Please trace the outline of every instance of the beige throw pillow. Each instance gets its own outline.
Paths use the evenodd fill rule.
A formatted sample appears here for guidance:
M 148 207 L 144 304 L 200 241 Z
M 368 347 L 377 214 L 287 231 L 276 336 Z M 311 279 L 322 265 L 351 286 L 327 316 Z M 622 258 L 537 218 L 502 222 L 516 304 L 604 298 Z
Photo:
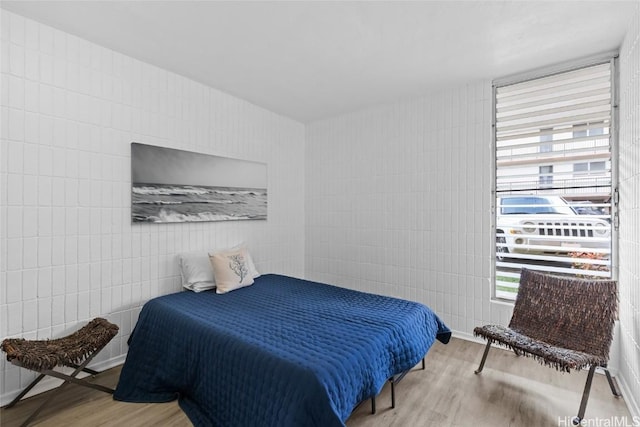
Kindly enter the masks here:
M 248 262 L 249 257 L 248 252 L 244 247 L 236 250 L 215 252 L 213 255 L 209 254 L 210 260 L 213 270 L 216 286 L 216 293 L 223 294 L 253 284 L 254 282 Z
M 250 275 L 255 279 L 261 275 L 257 270 L 254 263 L 251 255 L 247 247 L 243 242 L 231 248 L 220 251 L 223 252 L 243 250 L 246 252 L 247 267 L 248 265 Z

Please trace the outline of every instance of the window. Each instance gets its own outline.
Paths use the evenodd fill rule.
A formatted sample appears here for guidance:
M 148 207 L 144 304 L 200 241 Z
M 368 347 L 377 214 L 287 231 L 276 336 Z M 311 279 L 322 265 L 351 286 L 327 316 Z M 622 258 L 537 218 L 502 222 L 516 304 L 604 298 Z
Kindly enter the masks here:
M 596 162 L 574 163 L 574 172 L 581 173 L 587 173 L 591 172 L 596 173 L 606 173 L 606 162 L 602 161 L 594 161 Z
M 612 229 L 611 220 L 612 170 L 611 154 L 612 60 L 597 64 L 552 74 L 538 78 L 494 84 L 496 177 L 495 184 L 495 237 L 496 245 L 495 268 L 495 297 L 514 299 L 517 293 L 520 271 L 522 267 L 568 275 L 611 277 Z
M 543 166 L 539 166 L 539 184 L 541 188 L 550 188 L 553 184 L 553 165 L 545 165 Z M 553 151 L 553 133 L 546 133 L 540 136 L 540 142 L 539 149 L 540 153 L 548 153 Z M 545 129 L 545 131 L 551 131 L 554 129 Z
M 539 166 L 539 186 L 542 188 L 551 188 L 553 185 L 553 165 L 547 165 L 545 166 Z

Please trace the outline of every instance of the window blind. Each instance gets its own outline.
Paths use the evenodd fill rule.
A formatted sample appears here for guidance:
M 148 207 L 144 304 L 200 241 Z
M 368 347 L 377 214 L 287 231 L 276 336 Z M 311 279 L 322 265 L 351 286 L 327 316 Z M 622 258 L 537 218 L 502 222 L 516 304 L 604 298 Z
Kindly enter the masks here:
M 515 298 L 520 269 L 524 267 L 570 275 L 611 277 L 611 190 L 612 186 L 611 157 L 612 66 L 610 62 L 599 64 L 522 82 L 495 87 L 496 233 L 496 297 Z

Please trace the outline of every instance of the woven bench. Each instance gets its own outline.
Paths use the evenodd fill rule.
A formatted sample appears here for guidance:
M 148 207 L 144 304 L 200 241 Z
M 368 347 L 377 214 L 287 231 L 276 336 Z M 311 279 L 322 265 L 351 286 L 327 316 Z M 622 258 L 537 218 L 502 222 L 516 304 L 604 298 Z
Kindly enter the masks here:
M 63 384 L 58 387 L 57 391 L 70 383 L 76 384 L 112 394 L 114 390 L 110 388 L 75 378 L 82 371 L 95 375 L 99 373 L 86 367 L 89 363 L 118 333 L 119 327 L 102 318 L 95 318 L 79 330 L 63 338 L 47 340 L 27 340 L 20 338 L 11 338 L 3 340 L 1 348 L 7 355 L 7 360 L 17 366 L 37 372 L 41 374 L 15 398 L 6 408 L 11 408 L 20 400 L 38 383 L 47 375 L 64 380 Z M 27 426 L 57 394 L 51 394 L 47 400 L 21 425 Z M 57 367 L 67 367 L 75 369 L 69 376 L 53 369 Z

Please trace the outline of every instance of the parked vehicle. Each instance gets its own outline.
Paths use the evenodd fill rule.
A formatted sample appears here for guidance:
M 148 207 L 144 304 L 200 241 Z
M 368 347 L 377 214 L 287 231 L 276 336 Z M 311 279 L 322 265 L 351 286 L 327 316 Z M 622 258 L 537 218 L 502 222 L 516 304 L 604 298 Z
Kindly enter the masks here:
M 569 252 L 582 251 L 586 252 L 595 251 L 608 253 L 610 249 L 610 239 L 611 227 L 608 221 L 592 216 L 580 215 L 561 196 L 522 195 L 524 196 L 505 196 L 497 199 L 496 234 L 497 238 L 496 255 L 499 260 L 503 260 L 509 254 L 554 254 L 562 256 L 567 256 Z
M 574 202 L 570 202 L 571 207 L 580 215 L 597 215 L 602 216 L 607 215 L 603 208 L 596 205 L 590 201 L 576 201 Z

